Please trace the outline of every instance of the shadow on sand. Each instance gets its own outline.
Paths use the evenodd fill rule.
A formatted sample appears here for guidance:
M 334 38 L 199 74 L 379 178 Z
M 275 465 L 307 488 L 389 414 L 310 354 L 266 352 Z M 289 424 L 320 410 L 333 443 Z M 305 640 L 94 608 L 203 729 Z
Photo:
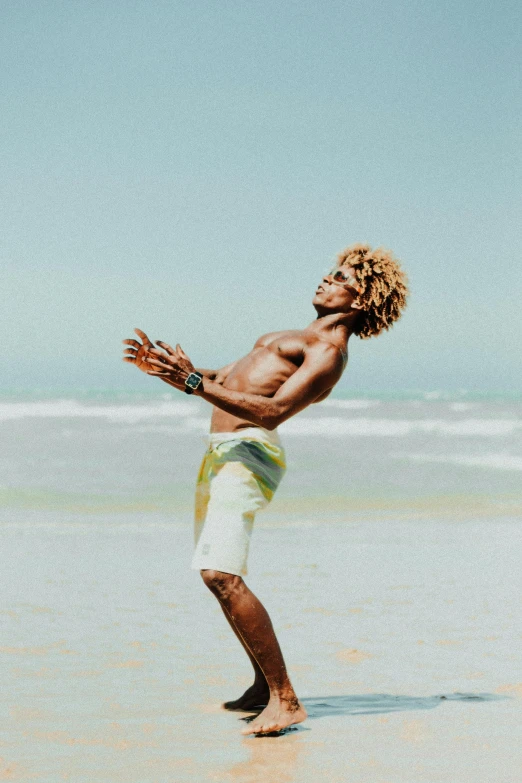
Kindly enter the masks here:
M 456 701 L 479 702 L 500 700 L 507 697 L 495 694 L 485 693 L 458 693 L 423 697 L 382 694 L 352 695 L 345 695 L 325 697 L 307 698 L 300 699 L 307 710 L 309 719 L 338 715 L 352 715 L 386 713 L 400 711 L 427 709 L 432 709 L 440 705 L 444 701 Z
M 340 715 L 345 716 L 351 715 L 374 714 L 435 708 L 445 701 L 463 701 L 476 703 L 490 701 L 505 700 L 508 696 L 486 693 L 457 693 L 424 697 L 383 694 L 351 695 L 343 695 L 324 697 L 305 697 L 300 700 L 307 711 L 309 719 Z M 307 731 L 306 727 L 299 724 L 280 731 L 262 735 L 255 735 L 256 738 L 282 736 L 295 731 Z M 239 719 L 249 724 L 262 709 L 253 714 Z

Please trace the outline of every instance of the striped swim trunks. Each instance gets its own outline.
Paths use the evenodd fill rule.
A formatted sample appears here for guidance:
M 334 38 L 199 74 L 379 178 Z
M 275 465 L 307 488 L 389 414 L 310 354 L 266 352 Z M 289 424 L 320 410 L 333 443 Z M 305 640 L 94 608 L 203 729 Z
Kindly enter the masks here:
M 272 498 L 286 470 L 285 453 L 276 431 L 270 431 L 257 427 L 251 427 L 235 432 L 211 433 L 208 448 L 204 456 L 197 479 L 195 511 L 195 535 L 196 547 L 191 567 L 196 570 L 211 569 L 242 576 L 246 574 L 249 545 L 256 512 L 266 507 Z

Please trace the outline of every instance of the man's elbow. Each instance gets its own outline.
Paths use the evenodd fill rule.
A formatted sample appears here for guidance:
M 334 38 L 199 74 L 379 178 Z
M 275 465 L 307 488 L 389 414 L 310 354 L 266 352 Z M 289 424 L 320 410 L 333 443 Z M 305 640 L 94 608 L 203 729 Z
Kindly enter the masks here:
M 280 422 L 280 416 L 273 414 L 259 416 L 254 420 L 252 420 L 252 423 L 263 428 L 267 430 L 272 431 L 276 429 Z
M 295 412 L 291 406 L 286 404 L 279 404 L 272 414 L 266 417 L 266 422 L 261 426 L 271 431 L 276 429 L 281 424 L 292 416 Z

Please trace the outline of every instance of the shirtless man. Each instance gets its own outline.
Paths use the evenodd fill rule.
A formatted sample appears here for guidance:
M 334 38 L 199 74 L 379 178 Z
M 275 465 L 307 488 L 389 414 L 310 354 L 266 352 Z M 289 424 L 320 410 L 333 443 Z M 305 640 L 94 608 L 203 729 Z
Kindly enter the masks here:
M 200 570 L 203 580 L 217 598 L 225 616 L 252 663 L 255 675 L 254 683 L 239 699 L 222 705 L 227 709 L 258 713 L 242 734 L 265 734 L 280 731 L 307 718 L 291 684 L 280 648 L 267 611 L 243 581 L 254 514 L 269 502 L 285 470 L 284 452 L 277 434 L 277 426 L 312 403 L 325 399 L 339 380 L 347 363 L 347 342 L 353 333 L 364 339 L 378 334 L 400 317 L 408 292 L 404 272 L 390 253 L 381 249 L 373 251 L 368 245 L 353 245 L 339 254 L 337 266 L 323 277 L 312 301 L 318 316 L 304 329 L 269 333 L 259 338 L 248 355 L 219 370 L 196 369 L 178 343 L 175 349 L 158 339 L 156 347 L 140 329 L 134 330 L 142 341 L 127 339 L 124 359 L 179 390 L 195 394 L 213 405 L 209 445 L 199 474 L 196 496 L 196 550 L 192 566 Z

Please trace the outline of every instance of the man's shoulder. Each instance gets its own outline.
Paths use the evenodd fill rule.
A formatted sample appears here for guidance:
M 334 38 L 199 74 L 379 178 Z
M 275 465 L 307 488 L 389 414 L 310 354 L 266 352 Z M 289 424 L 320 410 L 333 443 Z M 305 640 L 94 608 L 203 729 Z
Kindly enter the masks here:
M 336 365 L 341 360 L 343 365 L 347 357 L 344 351 L 338 346 L 331 342 L 317 337 L 307 340 L 304 354 L 316 360 L 321 360 L 330 365 Z
M 347 353 L 335 344 L 329 341 L 314 335 L 308 340 L 304 352 L 304 361 L 303 366 L 307 367 L 310 373 L 328 378 L 331 383 L 330 389 L 335 385 L 342 375 L 347 363 Z

